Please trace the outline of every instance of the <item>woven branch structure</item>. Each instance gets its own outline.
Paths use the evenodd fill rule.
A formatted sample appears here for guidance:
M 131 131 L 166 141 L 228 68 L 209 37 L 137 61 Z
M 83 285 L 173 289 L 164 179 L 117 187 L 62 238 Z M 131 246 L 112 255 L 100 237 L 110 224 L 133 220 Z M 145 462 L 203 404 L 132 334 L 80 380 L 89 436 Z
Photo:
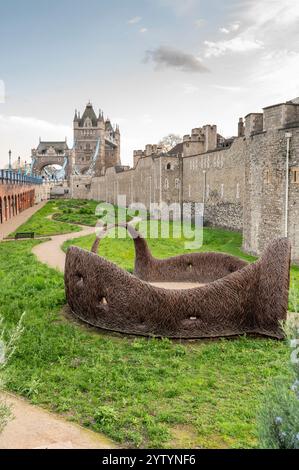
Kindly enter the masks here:
M 287 316 L 291 248 L 289 242 L 286 238 L 276 240 L 271 243 L 257 262 L 251 264 L 232 256 L 219 253 L 193 253 L 162 260 L 155 259 L 151 254 L 146 241 L 132 226 L 126 226 L 134 240 L 136 254 L 134 275 L 131 274 L 96 254 L 100 239 L 96 240 L 91 252 L 75 247 L 70 247 L 67 252 L 65 270 L 65 285 L 67 301 L 75 317 L 95 327 L 128 334 L 176 338 L 207 338 L 248 334 L 258 334 L 279 339 L 283 338 L 281 323 Z M 154 286 L 150 282 L 198 282 L 200 286 L 187 289 L 166 289 Z

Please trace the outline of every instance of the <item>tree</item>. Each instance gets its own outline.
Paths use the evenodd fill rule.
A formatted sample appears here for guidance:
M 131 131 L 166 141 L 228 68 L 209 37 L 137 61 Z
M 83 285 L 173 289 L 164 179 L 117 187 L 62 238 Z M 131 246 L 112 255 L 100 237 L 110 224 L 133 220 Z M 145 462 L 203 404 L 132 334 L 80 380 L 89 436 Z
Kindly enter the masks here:
M 159 146 L 161 146 L 163 150 L 163 152 L 168 152 L 174 147 L 178 144 L 182 142 L 182 137 L 176 134 L 169 134 L 163 138 L 159 143 Z

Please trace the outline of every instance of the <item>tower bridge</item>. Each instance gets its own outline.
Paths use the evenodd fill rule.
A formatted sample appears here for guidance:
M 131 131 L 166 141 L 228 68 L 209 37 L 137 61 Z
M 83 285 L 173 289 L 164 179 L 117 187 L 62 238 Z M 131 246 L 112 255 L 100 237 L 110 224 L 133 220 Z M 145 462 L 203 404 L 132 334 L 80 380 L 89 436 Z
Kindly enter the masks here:
M 67 141 L 44 141 L 40 140 L 38 147 L 32 150 L 31 157 L 32 161 L 31 172 L 36 173 L 47 179 L 69 179 L 72 174 L 77 175 L 81 175 L 100 176 L 106 169 L 120 164 L 120 131 L 118 126 L 113 127 L 109 118 L 105 119 L 102 111 L 100 110 L 97 116 L 91 103 L 89 101 L 82 115 L 76 109 L 73 121 L 73 148 L 69 148 Z M 52 168 L 57 166 L 61 167 L 58 171 Z M 51 171 L 46 169 L 52 166 Z

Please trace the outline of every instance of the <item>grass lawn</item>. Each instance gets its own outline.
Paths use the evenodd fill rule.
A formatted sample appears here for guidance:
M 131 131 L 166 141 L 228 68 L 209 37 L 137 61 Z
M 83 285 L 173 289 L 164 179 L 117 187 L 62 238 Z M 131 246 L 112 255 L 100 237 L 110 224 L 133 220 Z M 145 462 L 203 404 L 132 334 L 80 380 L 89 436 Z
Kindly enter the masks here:
M 89 226 L 95 226 L 101 216 L 95 215 L 99 202 L 91 200 L 63 200 L 57 200 L 49 201 L 46 205 L 33 215 L 30 219 L 17 229 L 17 232 L 35 232 L 35 236 L 47 236 L 81 231 L 81 228 L 77 224 Z M 119 208 L 120 217 L 128 221 L 132 218 L 126 214 L 126 209 Z M 114 218 L 108 217 L 107 219 L 108 223 L 114 222 Z M 13 232 L 9 237 L 14 237 L 16 232 Z
M 14 237 L 16 232 L 34 232 L 36 236 L 44 236 L 60 234 L 75 232 L 81 231 L 81 228 L 75 225 L 68 223 L 62 223 L 56 220 L 50 219 L 53 215 L 61 210 L 60 207 L 62 201 L 50 201 L 38 211 L 14 232 L 9 236 Z
M 96 431 L 100 431 L 126 446 L 154 447 L 249 448 L 257 446 L 256 431 L 256 414 L 263 395 L 274 377 L 286 376 L 289 351 L 285 343 L 267 339 L 242 338 L 231 340 L 176 342 L 111 335 L 83 327 L 65 319 L 61 313 L 65 303 L 63 275 L 39 263 L 30 250 L 39 241 L 23 241 L 18 243 L 10 242 L 0 244 L 0 267 L 1 299 L 0 310 L 8 324 L 15 324 L 25 310 L 25 330 L 15 354 L 7 370 L 9 390 L 26 397 L 32 402 L 43 406 Z M 241 234 L 207 228 L 204 231 L 204 250 L 223 251 L 245 257 L 241 250 Z M 126 269 L 132 270 L 134 252 L 132 239 L 107 239 L 102 242 L 100 252 Z M 170 256 L 184 251 L 184 240 L 149 240 L 153 254 L 160 257 Z M 75 242 L 89 250 L 94 237 L 85 237 Z

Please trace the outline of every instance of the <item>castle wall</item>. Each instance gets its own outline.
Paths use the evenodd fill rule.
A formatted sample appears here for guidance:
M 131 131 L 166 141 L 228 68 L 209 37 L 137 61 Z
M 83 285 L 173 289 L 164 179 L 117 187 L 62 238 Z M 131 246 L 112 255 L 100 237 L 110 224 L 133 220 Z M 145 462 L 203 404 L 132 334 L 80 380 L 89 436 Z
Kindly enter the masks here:
M 257 255 L 262 253 L 271 240 L 285 235 L 285 211 L 287 132 L 291 132 L 289 172 L 288 215 L 288 236 L 292 243 L 292 260 L 299 263 L 299 104 L 287 103 L 264 108 L 264 113 L 251 113 L 245 117 L 245 127 L 239 128 L 239 137 L 234 139 L 229 147 L 215 148 L 217 137 L 217 129 L 213 126 L 193 129 L 191 136 L 185 136 L 183 146 L 183 156 L 153 155 L 149 145 L 146 152 L 138 151 L 135 155 L 135 165 L 133 169 L 122 171 L 118 167 L 108 168 L 104 176 L 86 180 L 81 177 L 72 177 L 72 188 L 73 198 L 91 198 L 116 204 L 118 195 L 126 196 L 126 205 L 141 203 L 149 209 L 151 203 L 194 203 L 204 203 L 204 223 L 208 225 L 243 231 L 243 247 L 245 251 Z
M 244 199 L 244 221 L 243 244 L 244 250 L 256 255 L 262 253 L 269 242 L 276 238 L 284 236 L 285 216 L 286 161 L 286 152 L 287 146 L 285 134 L 286 129 L 275 129 L 252 136 L 247 142 L 245 162 L 245 173 L 246 185 Z M 293 182 L 292 168 L 299 167 L 299 128 L 291 129 L 292 135 L 290 153 L 289 207 L 288 216 L 289 237 L 292 243 L 293 260 L 299 261 L 299 182 Z
M 70 181 L 70 197 L 74 199 L 92 199 L 91 185 L 92 183 L 92 177 L 88 176 L 84 176 L 80 175 L 82 176 L 71 176 Z
M 108 168 L 104 176 L 93 178 L 72 177 L 72 196 L 76 198 L 90 198 L 115 204 L 117 204 L 117 195 L 125 196 L 127 205 L 134 203 L 141 203 L 149 209 L 150 204 L 163 202 L 169 204 L 187 202 L 197 202 L 205 204 L 205 224 L 236 230 L 242 230 L 243 210 L 244 178 L 244 154 L 245 142 L 243 138 L 239 138 L 228 148 L 191 157 L 182 158 L 165 156 L 161 157 L 143 157 L 139 159 L 135 168 L 127 171 L 117 172 L 116 168 Z
M 183 159 L 183 198 L 184 202 L 199 202 L 204 203 L 204 224 L 236 230 L 242 230 L 243 222 L 244 169 L 244 159 L 245 139 L 242 137 L 235 140 L 231 147 L 216 151 L 207 153 L 200 155 Z
M 96 200 L 117 204 L 117 195 L 126 196 L 127 205 L 134 203 L 140 203 L 149 208 L 151 203 L 155 203 L 159 204 L 161 200 L 168 203 L 177 202 L 179 203 L 181 199 L 180 160 L 176 157 L 168 157 L 154 158 L 150 156 L 140 158 L 135 169 L 130 170 L 117 173 L 116 168 L 110 168 L 106 170 L 105 176 L 93 178 L 91 186 L 91 197 Z M 81 194 L 80 185 L 77 181 L 73 194 Z

